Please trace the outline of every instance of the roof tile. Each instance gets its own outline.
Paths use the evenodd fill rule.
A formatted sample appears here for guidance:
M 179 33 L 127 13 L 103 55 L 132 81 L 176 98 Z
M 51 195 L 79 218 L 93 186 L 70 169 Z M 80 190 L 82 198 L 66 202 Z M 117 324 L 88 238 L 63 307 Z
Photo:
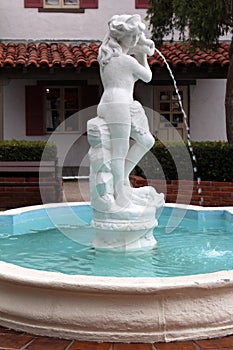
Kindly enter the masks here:
M 68 44 L 64 42 L 55 42 L 49 43 L 45 42 L 35 43 L 37 42 L 18 43 L 10 42 L 8 43 L 0 43 L 0 68 L 7 66 L 15 67 L 19 66 L 28 67 L 32 65 L 38 68 L 44 66 L 51 68 L 51 67 L 56 66 L 64 68 L 70 66 L 76 68 L 80 66 L 89 67 L 98 66 L 98 62 L 97 58 L 100 43 L 94 42 Z M 168 63 L 173 67 L 187 67 L 218 66 L 224 68 L 228 68 L 229 62 L 229 57 L 228 52 L 229 48 L 229 44 L 224 42 L 220 44 L 220 45 L 216 51 L 195 49 L 193 51 L 186 48 L 180 43 L 165 43 L 161 49 L 162 54 L 164 55 Z M 164 61 L 156 51 L 152 56 L 148 57 L 148 62 L 151 67 L 155 66 L 162 67 L 164 66 Z

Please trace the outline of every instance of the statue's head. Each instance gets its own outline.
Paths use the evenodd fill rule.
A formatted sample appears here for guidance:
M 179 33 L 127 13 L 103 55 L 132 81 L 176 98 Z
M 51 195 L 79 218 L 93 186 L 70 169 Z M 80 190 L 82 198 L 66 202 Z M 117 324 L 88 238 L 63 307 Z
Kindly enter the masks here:
M 108 21 L 109 30 L 100 48 L 99 53 L 98 59 L 101 66 L 104 66 L 109 63 L 112 57 L 119 56 L 122 52 L 122 47 L 128 49 L 132 49 L 137 43 L 139 39 L 144 33 L 146 26 L 141 20 L 141 16 L 137 14 L 131 15 L 127 15 L 115 15 Z
M 140 15 L 135 14 L 133 15 L 114 15 L 110 20 L 108 23 L 109 27 L 109 32 L 110 36 L 111 36 L 118 41 L 121 41 L 125 36 L 132 35 L 137 35 L 139 36 L 145 29 L 145 25 L 146 24 L 142 23 Z

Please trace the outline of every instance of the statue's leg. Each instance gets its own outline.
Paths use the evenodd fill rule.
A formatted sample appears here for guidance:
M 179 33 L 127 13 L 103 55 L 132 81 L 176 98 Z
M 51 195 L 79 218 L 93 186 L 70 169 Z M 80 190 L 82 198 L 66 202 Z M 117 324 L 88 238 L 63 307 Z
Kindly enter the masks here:
M 116 202 L 119 206 L 125 206 L 129 200 L 125 193 L 124 189 L 125 169 L 125 160 L 128 153 L 129 147 L 129 141 L 131 129 L 131 124 L 130 109 L 128 104 L 108 103 L 110 104 L 104 104 L 100 110 L 101 115 L 105 120 L 108 126 L 110 132 L 111 146 L 111 170 L 113 177 L 114 195 Z
M 129 175 L 134 168 L 146 153 L 147 152 L 151 149 L 154 143 L 154 139 L 152 135 L 148 132 L 142 135 L 139 133 L 132 133 L 132 137 L 135 141 L 135 142 L 129 150 L 129 151 L 126 157 L 125 168 L 125 183 L 129 185 Z
M 111 167 L 114 180 L 114 195 L 118 205 L 126 204 L 125 192 L 124 191 L 125 165 L 125 160 L 128 152 L 129 146 L 130 125 L 114 124 L 113 128 L 110 127 L 111 137 L 111 149 L 112 153 L 111 162 Z
M 129 184 L 129 175 L 134 168 L 145 154 L 145 153 L 151 149 L 154 143 L 154 138 L 150 132 L 149 127 L 148 120 L 144 110 L 140 103 L 138 101 L 134 101 L 131 105 L 130 109 L 131 115 L 131 132 L 130 136 L 135 140 L 135 142 L 130 149 L 126 157 L 125 170 L 125 184 Z

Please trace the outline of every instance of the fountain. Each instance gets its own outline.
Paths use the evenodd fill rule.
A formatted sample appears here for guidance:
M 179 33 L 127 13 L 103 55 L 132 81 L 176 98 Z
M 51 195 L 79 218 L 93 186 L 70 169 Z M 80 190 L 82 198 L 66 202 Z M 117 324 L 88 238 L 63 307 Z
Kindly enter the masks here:
M 144 111 L 141 105 L 132 98 L 133 85 L 138 78 L 148 82 L 152 77 L 145 57 L 154 51 L 153 43 L 143 35 L 144 27 L 138 15 L 128 16 L 113 16 L 109 23 L 109 31 L 100 50 L 100 64 L 104 90 L 98 109 L 98 116 L 88 121 L 88 138 L 91 146 L 89 154 L 91 167 L 90 172 L 91 207 L 88 203 L 62 203 L 15 209 L 0 213 L 0 250 L 1 254 L 0 271 L 0 325 L 37 334 L 90 341 L 133 342 L 155 342 L 207 338 L 232 334 L 233 300 L 232 296 L 233 276 L 233 254 L 230 245 L 233 222 L 233 208 L 209 208 L 164 204 L 163 196 L 150 187 L 135 189 L 130 187 L 128 176 L 131 170 L 153 143 Z M 181 268 L 178 273 L 156 275 L 158 259 L 170 262 L 169 250 L 161 250 L 166 248 L 176 254 L 172 260 L 174 265 L 178 262 Z M 164 231 L 171 215 L 188 220 L 185 226 L 179 226 L 178 234 L 171 244 L 172 236 Z M 203 242 L 191 261 L 189 249 L 185 256 L 181 254 L 184 233 L 186 244 L 190 241 L 190 249 L 195 246 L 194 234 L 198 243 Z M 215 259 L 226 254 L 226 261 L 216 267 L 211 264 L 206 268 L 207 258 Z M 121 263 L 122 274 L 108 274 L 116 260 Z M 138 276 L 137 264 L 143 265 L 146 261 L 145 270 Z M 214 230 L 216 240 L 212 242 L 207 234 Z M 191 272 L 184 269 L 192 262 L 194 267 Z M 103 261 L 108 272 L 98 269 Z M 130 264 L 136 267 L 134 274 L 130 274 Z M 81 272 L 77 273 L 76 266 L 81 267 Z M 219 248 L 217 242 L 226 243 Z M 186 234 L 192 228 L 191 237 Z M 162 264 L 162 270 L 169 266 Z M 153 273 L 147 270 L 153 267 Z

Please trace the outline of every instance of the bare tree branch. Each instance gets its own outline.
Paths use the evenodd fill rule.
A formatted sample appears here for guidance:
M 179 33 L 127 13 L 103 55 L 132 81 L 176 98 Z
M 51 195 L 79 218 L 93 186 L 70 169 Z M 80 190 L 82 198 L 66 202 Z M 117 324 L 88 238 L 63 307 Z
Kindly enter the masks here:
M 223 22 L 224 24 L 230 27 L 233 27 L 233 21 L 229 19 L 226 18 L 226 20 L 224 17 Z
M 226 25 L 230 27 L 233 27 L 233 12 L 231 12 L 229 11 L 228 4 L 228 0 L 223 0 L 224 11 L 223 22 Z M 232 4 L 231 8 L 232 8 L 231 10 L 233 11 L 233 0 L 232 0 Z

